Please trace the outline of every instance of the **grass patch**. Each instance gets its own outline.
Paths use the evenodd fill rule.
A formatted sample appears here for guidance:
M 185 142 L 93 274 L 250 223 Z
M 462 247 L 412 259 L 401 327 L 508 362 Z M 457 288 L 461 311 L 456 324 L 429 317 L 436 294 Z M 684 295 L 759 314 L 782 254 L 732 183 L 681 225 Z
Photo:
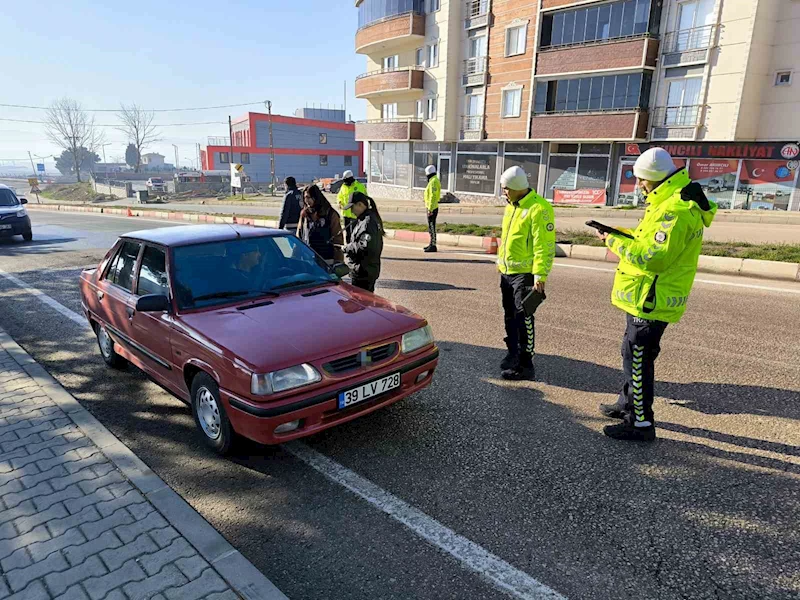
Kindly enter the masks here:
M 501 226 L 485 226 L 473 224 L 452 224 L 443 222 L 437 224 L 437 233 L 460 235 L 471 235 L 487 237 L 499 237 L 501 233 Z M 383 224 L 387 229 L 399 229 L 418 232 L 428 232 L 427 224 L 420 223 L 398 222 L 393 222 L 388 221 Z
M 755 244 L 743 242 L 726 242 L 704 241 L 702 253 L 705 255 L 766 260 L 785 262 L 795 262 L 800 263 L 800 244 Z
M 114 199 L 114 197 L 96 193 L 89 182 L 82 182 L 80 183 L 58 184 L 52 184 L 45 188 L 40 195 L 45 198 L 67 203 L 93 203 L 109 201 Z

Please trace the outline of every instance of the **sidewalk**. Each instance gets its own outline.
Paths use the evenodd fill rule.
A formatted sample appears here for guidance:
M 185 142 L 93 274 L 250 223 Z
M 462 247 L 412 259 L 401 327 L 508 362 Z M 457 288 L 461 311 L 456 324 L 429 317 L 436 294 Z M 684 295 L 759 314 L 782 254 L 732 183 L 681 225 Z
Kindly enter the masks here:
M 195 511 L 85 409 L 0 328 L 0 600 L 88 600 L 235 600 L 239 598 L 279 600 L 286 598 Z

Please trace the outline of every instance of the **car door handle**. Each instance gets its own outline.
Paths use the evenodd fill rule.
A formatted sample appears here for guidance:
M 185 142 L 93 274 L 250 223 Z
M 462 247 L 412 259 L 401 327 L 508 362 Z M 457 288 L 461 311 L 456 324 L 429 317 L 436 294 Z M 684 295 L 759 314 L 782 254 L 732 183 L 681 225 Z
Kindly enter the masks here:
M 127 306 L 126 309 L 127 314 L 130 320 L 131 319 L 132 319 L 135 313 L 135 309 L 129 306 Z
M 105 295 L 103 291 L 97 290 L 96 293 L 98 300 L 98 301 L 102 301 Z

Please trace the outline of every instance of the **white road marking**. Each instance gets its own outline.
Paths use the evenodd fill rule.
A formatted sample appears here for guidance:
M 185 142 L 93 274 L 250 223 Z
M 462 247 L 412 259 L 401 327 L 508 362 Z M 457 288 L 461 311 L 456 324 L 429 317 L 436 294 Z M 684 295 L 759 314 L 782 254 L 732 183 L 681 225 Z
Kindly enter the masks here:
M 86 318 L 68 308 L 57 301 L 50 296 L 39 290 L 29 286 L 22 280 L 15 276 L 0 269 L 0 276 L 8 280 L 18 287 L 23 289 L 43 302 L 64 316 L 80 325 L 88 327 L 88 322 Z
M 512 596 L 521 600 L 566 600 L 566 598 L 527 574 L 521 571 L 472 541 L 462 536 L 390 493 L 333 460 L 323 455 L 301 442 L 291 442 L 282 446 L 293 455 L 328 478 L 346 488 L 407 527 L 414 533 L 457 559 L 465 566 Z M 83 327 L 89 328 L 88 321 L 82 316 L 56 301 L 51 297 L 16 277 L 1 270 L 0 275 Z
M 793 289 L 753 284 L 749 284 L 712 280 L 700 278 L 696 278 L 694 282 L 704 284 L 725 286 L 774 292 L 778 292 L 794 294 L 800 294 L 800 289 Z M 563 267 L 612 273 L 615 272 L 615 268 L 607 268 L 573 264 L 558 261 L 554 261 L 554 265 Z M 470 256 L 484 262 L 495 262 L 495 259 L 483 255 L 478 253 L 456 252 L 450 252 L 445 256 Z M 422 251 L 421 247 L 392 244 L 385 244 L 386 247 L 398 248 Z
M 341 485 L 391 517 L 400 522 L 416 534 L 457 559 L 463 564 L 515 598 L 527 600 L 539 599 L 562 600 L 566 598 L 473 542 L 438 522 L 422 512 L 349 469 L 302 443 L 290 441 L 282 447 L 329 479 Z

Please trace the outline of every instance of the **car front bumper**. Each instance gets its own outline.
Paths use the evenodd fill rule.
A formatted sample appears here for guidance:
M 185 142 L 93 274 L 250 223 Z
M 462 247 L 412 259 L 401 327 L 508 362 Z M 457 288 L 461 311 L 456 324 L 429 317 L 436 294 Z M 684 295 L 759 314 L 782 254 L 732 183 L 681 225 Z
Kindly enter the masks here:
M 21 235 L 30 231 L 31 231 L 31 223 L 29 215 L 25 215 L 24 217 L 19 217 L 13 216 L 0 219 L 0 236 L 6 236 Z
M 433 373 L 438 364 L 439 350 L 435 346 L 406 360 L 383 368 L 368 371 L 322 391 L 317 390 L 296 396 L 291 402 L 274 405 L 267 403 L 256 403 L 239 397 L 223 389 L 219 391 L 233 428 L 238 434 L 262 444 L 277 444 L 310 435 L 369 413 L 394 403 L 430 385 Z M 401 384 L 399 388 L 343 409 L 338 408 L 338 393 L 393 373 L 401 372 Z M 297 420 L 301 422 L 298 428 L 285 433 L 274 433 L 277 426 Z

